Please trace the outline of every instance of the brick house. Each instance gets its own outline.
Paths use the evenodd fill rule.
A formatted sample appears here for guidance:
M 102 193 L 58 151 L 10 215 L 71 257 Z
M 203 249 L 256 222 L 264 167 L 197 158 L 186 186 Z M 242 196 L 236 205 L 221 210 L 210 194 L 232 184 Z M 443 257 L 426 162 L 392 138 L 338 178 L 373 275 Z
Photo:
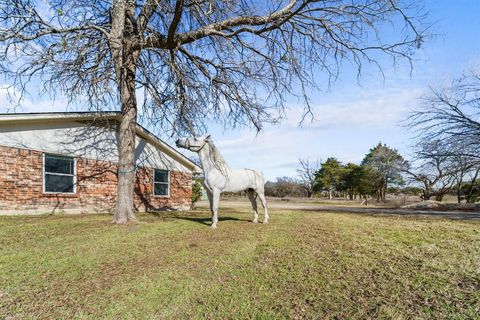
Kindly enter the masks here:
M 58 113 L 0 114 L 0 214 L 28 214 L 54 212 L 79 213 L 112 212 L 115 206 L 117 186 L 117 144 L 118 138 L 117 129 L 121 113 L 115 112 L 94 113 L 90 112 Z M 155 211 L 167 209 L 190 209 L 191 203 L 192 173 L 199 172 L 200 168 L 173 148 L 139 125 L 136 130 L 137 136 L 135 153 L 136 165 L 135 206 L 138 211 Z

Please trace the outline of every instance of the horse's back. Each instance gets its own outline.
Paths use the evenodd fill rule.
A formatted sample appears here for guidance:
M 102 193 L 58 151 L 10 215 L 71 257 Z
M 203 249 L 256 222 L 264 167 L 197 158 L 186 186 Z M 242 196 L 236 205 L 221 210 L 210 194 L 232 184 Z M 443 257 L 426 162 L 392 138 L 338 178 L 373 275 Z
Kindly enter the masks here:
M 226 191 L 241 191 L 251 189 L 257 190 L 262 189 L 265 183 L 264 180 L 263 175 L 256 171 L 251 169 L 235 169 L 231 171 L 231 176 L 227 180 L 229 184 L 225 187 Z

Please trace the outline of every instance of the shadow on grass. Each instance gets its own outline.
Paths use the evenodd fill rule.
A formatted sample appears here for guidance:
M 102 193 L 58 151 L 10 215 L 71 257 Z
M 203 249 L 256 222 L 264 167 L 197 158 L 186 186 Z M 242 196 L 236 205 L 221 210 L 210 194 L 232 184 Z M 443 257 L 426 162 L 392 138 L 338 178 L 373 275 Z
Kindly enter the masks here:
M 210 225 L 211 223 L 211 218 L 205 217 L 193 217 L 181 216 L 176 216 L 171 218 L 176 219 L 191 221 L 206 225 Z M 252 220 L 243 219 L 232 217 L 220 217 L 218 218 L 219 222 L 226 221 L 244 221 L 249 222 Z
M 196 214 L 188 215 L 179 215 L 178 212 L 166 211 L 161 212 L 156 212 L 152 211 L 147 213 L 158 218 L 165 220 L 185 220 L 198 223 L 205 225 L 211 225 L 211 217 L 200 216 Z M 218 217 L 219 222 L 226 221 L 241 221 L 250 222 L 252 220 L 233 217 L 225 216 Z

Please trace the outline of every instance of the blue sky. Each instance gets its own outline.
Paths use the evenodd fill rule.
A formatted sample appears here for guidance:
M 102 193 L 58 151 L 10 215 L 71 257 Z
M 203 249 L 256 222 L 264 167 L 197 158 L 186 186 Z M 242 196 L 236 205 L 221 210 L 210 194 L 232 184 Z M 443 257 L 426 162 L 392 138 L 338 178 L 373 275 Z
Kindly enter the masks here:
M 413 73 L 406 63 L 393 66 L 388 62 L 382 65 L 385 77 L 372 68 L 366 68 L 358 84 L 356 76 L 356 68 L 344 64 L 339 78 L 329 90 L 325 84 L 325 91 L 312 93 L 311 98 L 316 120 L 297 126 L 302 113 L 303 106 L 294 100 L 289 101 L 288 117 L 279 125 L 266 127 L 259 133 L 249 129 L 239 129 L 227 131 L 213 124 L 209 127 L 209 131 L 227 161 L 233 167 L 247 167 L 261 170 L 270 181 L 279 176 L 295 176 L 298 158 L 323 159 L 333 156 L 344 162 L 359 162 L 370 148 L 380 141 L 399 150 L 404 156 L 409 157 L 411 141 L 410 134 L 398 124 L 418 102 L 418 98 L 429 90 L 429 86 L 440 86 L 448 84 L 452 78 L 460 75 L 463 71 L 480 64 L 480 0 L 431 0 L 425 2 L 426 10 L 430 12 L 429 21 L 436 23 L 431 31 L 437 35 L 425 43 L 422 49 L 415 54 Z M 60 97 L 53 102 L 48 96 L 30 98 L 24 100 L 21 111 L 28 112 L 65 111 L 65 100 Z M 0 112 L 6 112 L 9 106 L 4 85 L 0 84 Z M 194 154 L 184 152 L 189 158 Z
M 328 91 L 315 93 L 311 96 L 315 111 L 315 121 L 304 123 L 302 127 L 296 126 L 301 114 L 302 106 L 291 102 L 288 119 L 278 126 L 268 126 L 259 134 L 249 129 L 226 131 L 212 126 L 210 132 L 215 139 L 225 158 L 234 167 L 249 167 L 259 169 L 271 180 L 281 176 L 295 176 L 299 157 L 324 160 L 332 155 L 344 162 L 360 162 L 369 149 L 380 141 L 399 150 L 408 159 L 411 155 L 412 135 L 398 124 L 418 102 L 418 98 L 429 90 L 429 86 L 438 86 L 447 85 L 452 79 L 473 66 L 478 66 L 480 62 L 480 0 L 436 1 L 425 1 L 426 10 L 430 12 L 429 20 L 435 23 L 432 32 L 437 35 L 424 44 L 424 48 L 415 54 L 413 73 L 407 64 L 401 64 L 394 67 L 388 63 L 383 65 L 385 80 L 378 71 L 367 69 L 358 83 L 355 69 L 345 64 L 339 80 Z

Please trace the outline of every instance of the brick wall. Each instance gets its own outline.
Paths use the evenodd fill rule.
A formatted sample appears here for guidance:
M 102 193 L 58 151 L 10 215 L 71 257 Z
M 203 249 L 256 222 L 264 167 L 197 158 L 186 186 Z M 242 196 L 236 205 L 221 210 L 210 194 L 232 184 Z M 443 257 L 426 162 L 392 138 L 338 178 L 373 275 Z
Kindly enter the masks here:
M 76 194 L 43 194 L 43 152 L 0 146 L 0 213 L 25 212 L 80 212 L 112 212 L 115 206 L 117 185 L 116 164 L 111 162 L 78 158 L 76 163 L 77 181 Z M 174 171 L 170 172 L 170 197 L 153 196 L 153 168 L 141 168 L 137 170 L 135 193 L 135 206 L 138 211 L 152 211 L 168 209 L 188 209 L 191 205 L 191 174 Z

